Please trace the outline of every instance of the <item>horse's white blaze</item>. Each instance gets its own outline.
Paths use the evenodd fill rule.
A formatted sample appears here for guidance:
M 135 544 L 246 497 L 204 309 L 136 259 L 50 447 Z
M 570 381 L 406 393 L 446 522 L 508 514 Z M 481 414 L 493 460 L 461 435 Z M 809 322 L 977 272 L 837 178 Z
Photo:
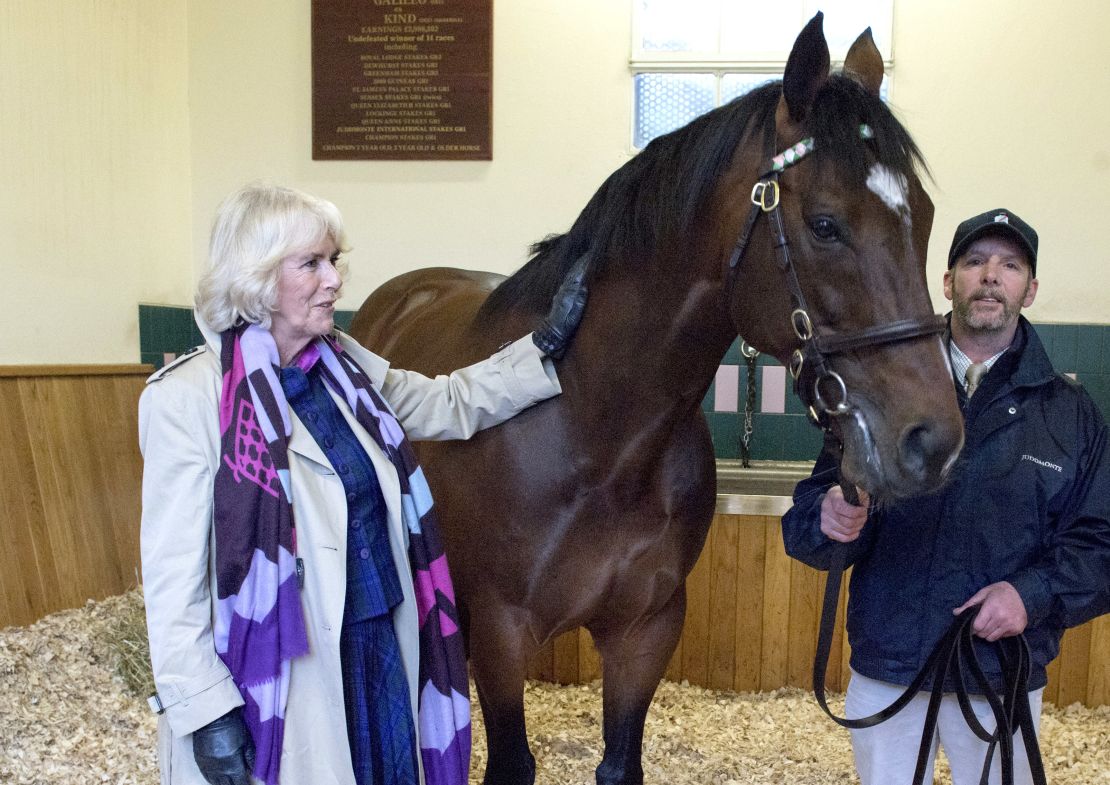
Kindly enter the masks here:
M 873 164 L 866 182 L 867 187 L 879 197 L 888 208 L 908 218 L 909 209 L 908 198 L 908 182 L 904 175 L 893 172 L 881 164 Z

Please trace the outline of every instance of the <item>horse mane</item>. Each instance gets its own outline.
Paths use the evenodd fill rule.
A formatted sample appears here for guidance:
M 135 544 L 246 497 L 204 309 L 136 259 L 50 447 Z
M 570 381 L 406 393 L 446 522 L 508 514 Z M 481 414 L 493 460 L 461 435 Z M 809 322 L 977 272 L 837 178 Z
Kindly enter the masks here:
M 548 236 L 531 246 L 529 261 L 491 293 L 476 316 L 479 321 L 489 321 L 513 309 L 543 314 L 570 267 L 588 250 L 594 257 L 591 278 L 609 267 L 652 255 L 662 247 L 673 247 L 689 234 L 696 220 L 707 215 L 708 203 L 739 145 L 758 135 L 768 163 L 773 153 L 774 116 L 781 94 L 782 80 L 767 83 L 653 141 L 602 183 L 567 233 Z M 908 177 L 919 167 L 927 171 L 922 155 L 909 134 L 884 103 L 851 78 L 833 74 L 817 93 L 803 133 L 814 138 L 817 165 L 833 165 L 836 176 L 863 183 L 874 161 Z M 875 136 L 866 142 L 858 135 L 861 122 L 870 126 Z

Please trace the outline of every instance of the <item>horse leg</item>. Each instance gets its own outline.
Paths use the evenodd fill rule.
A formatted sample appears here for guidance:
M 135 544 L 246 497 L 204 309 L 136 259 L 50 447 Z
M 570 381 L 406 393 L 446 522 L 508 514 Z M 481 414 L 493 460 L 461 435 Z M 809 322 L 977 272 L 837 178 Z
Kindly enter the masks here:
M 685 611 L 685 586 L 683 582 L 658 613 L 637 623 L 632 629 L 605 630 L 594 636 L 602 658 L 603 670 L 603 721 L 605 750 L 602 761 L 596 770 L 596 785 L 643 785 L 643 772 L 641 760 L 643 732 L 648 708 L 681 634 Z
M 525 721 L 523 692 L 527 663 L 537 647 L 526 631 L 528 625 L 514 625 L 506 618 L 497 619 L 491 625 L 489 617 L 498 615 L 487 610 L 484 614 L 475 613 L 472 617 L 471 642 L 471 664 L 484 721 L 488 755 L 483 785 L 533 785 L 535 778 L 535 760 L 529 749 Z

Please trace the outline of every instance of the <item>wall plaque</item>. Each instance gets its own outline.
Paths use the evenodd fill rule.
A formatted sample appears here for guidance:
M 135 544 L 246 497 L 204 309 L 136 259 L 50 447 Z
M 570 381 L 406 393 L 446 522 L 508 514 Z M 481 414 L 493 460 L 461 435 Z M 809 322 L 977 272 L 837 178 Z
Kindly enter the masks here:
M 312 0 L 313 159 L 321 160 L 491 160 L 492 44 L 492 0 Z

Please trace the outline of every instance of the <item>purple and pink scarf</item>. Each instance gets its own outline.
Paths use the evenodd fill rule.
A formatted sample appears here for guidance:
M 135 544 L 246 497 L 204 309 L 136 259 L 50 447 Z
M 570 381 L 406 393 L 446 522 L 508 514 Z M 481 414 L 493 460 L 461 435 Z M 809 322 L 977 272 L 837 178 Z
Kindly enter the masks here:
M 228 667 L 245 701 L 243 716 L 256 747 L 255 776 L 270 785 L 278 783 L 291 660 L 309 652 L 296 571 L 296 539 L 287 448 L 292 425 L 287 402 L 278 379 L 279 354 L 270 332 L 256 325 L 243 325 L 222 333 L 221 361 L 223 377 L 220 405 L 221 459 L 215 482 L 215 526 L 218 603 L 214 626 L 217 652 Z M 466 662 L 454 595 L 429 489 L 422 470 L 397 418 L 353 359 L 331 338 L 319 338 L 296 361 L 306 371 L 317 363 L 328 386 L 346 402 L 360 424 L 391 461 L 400 479 L 403 521 L 409 532 L 409 555 L 419 619 L 419 704 L 417 724 L 426 785 L 466 785 L 468 775 L 471 734 Z

